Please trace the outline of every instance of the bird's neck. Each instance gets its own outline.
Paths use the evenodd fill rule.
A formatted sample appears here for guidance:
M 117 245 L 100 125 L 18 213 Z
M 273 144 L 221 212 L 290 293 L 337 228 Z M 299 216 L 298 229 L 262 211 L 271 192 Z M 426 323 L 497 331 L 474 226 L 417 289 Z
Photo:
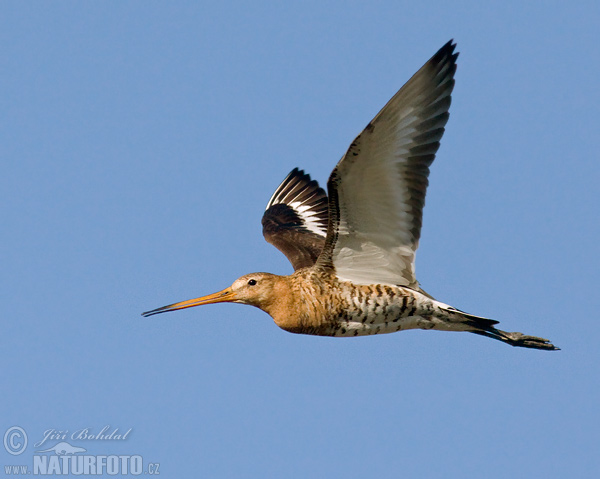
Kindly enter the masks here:
M 270 315 L 279 327 L 290 332 L 304 332 L 318 329 L 321 325 L 325 314 L 323 302 L 319 300 L 325 289 L 319 285 L 320 281 L 316 281 L 310 268 L 299 270 L 289 276 L 281 276 L 278 281 L 274 284 L 272 297 L 270 303 L 258 306 Z
M 288 308 L 291 300 L 291 285 L 289 280 L 289 276 L 278 276 L 274 278 L 271 290 L 268 295 L 253 305 L 266 312 L 274 318 L 282 314 L 284 310 Z

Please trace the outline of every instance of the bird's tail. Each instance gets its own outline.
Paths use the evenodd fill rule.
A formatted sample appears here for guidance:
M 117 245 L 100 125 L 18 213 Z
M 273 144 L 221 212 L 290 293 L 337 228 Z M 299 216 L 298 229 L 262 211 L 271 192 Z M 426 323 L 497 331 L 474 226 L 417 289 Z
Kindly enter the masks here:
M 560 350 L 548 340 L 543 338 L 528 335 L 518 332 L 508 332 L 500 330 L 494 327 L 499 322 L 490 319 L 472 315 L 453 308 L 445 309 L 455 317 L 451 319 L 455 322 L 456 315 L 460 315 L 460 321 L 470 328 L 466 331 L 476 334 L 495 339 L 503 342 L 512 346 L 545 350 Z

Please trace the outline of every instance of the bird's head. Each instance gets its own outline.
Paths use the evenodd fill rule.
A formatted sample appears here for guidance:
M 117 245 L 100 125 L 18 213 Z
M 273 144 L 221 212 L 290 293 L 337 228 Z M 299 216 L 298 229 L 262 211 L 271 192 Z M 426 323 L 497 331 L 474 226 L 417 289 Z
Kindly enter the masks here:
M 251 273 L 238 278 L 230 287 L 216 293 L 201 297 L 168 305 L 157 309 L 142 313 L 142 315 L 146 317 L 162 313 L 208 304 L 224 302 L 231 302 L 252 305 L 268 312 L 269 306 L 276 300 L 276 294 L 275 290 L 278 283 L 282 281 L 282 277 L 267 273 Z

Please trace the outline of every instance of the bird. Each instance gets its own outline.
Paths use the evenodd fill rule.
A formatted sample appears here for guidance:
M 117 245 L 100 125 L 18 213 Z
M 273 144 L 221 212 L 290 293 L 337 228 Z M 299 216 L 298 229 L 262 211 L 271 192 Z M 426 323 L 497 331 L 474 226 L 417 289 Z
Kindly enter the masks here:
M 207 304 L 229 302 L 254 306 L 269 314 L 280 328 L 292 333 L 337 337 L 356 337 L 414 329 L 468 332 L 501 341 L 512 346 L 545 350 L 558 350 L 549 340 L 516 332 L 506 332 L 495 327 L 498 321 L 470 314 L 437 300 L 422 289 L 415 275 L 415 256 L 421 234 L 422 216 L 431 165 L 435 158 L 448 120 L 458 55 L 454 41 L 450 39 L 402 87 L 354 140 L 330 174 L 326 191 L 300 169 L 292 170 L 270 198 L 262 218 L 263 236 L 287 257 L 295 271 L 290 275 L 278 275 L 261 272 L 241 276 L 230 286 L 216 293 L 172 304 L 143 313 L 145 317 Z

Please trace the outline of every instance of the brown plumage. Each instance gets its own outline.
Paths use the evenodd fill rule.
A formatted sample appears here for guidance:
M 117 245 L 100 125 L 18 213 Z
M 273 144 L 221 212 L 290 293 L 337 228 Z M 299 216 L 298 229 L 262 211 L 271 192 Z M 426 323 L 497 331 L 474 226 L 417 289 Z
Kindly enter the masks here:
M 295 168 L 283 181 L 269 201 L 262 219 L 263 233 L 266 241 L 274 245 L 288 258 L 295 270 L 301 268 L 314 265 L 324 246 L 328 221 L 328 205 L 327 194 L 318 184 L 302 171 Z
M 358 336 L 399 331 L 406 329 L 431 329 L 447 331 L 465 331 L 493 338 L 514 346 L 549 350 L 558 349 L 545 339 L 496 329 L 497 321 L 468 314 L 436 300 L 422 290 L 415 277 L 414 260 L 421 230 L 422 216 L 430 166 L 434 160 L 449 114 L 457 55 L 454 44 L 448 42 L 405 84 L 353 142 L 330 176 L 326 193 L 302 171 L 295 169 L 287 176 L 268 202 L 262 221 L 265 239 L 282 251 L 294 266 L 295 272 L 287 277 L 260 272 L 242 276 L 226 289 L 214 294 L 162 307 L 142 314 L 147 316 L 210 303 L 233 302 L 255 306 L 268 313 L 280 328 L 294 333 L 328 336 Z

